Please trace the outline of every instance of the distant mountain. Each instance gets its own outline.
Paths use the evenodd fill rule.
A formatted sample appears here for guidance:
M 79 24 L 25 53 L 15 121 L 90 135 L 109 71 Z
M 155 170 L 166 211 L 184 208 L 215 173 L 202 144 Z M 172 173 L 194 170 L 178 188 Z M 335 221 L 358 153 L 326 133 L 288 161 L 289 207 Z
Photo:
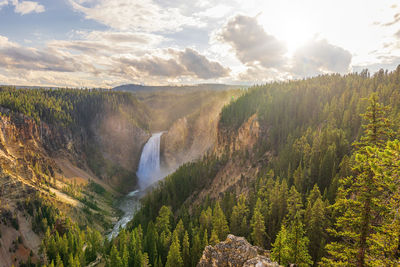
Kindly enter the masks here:
M 103 88 L 99 87 L 98 88 L 92 87 L 67 87 L 49 86 L 34 86 L 16 85 L 1 85 L 0 83 L 0 87 L 2 88 L 6 88 L 25 89 L 44 89 L 48 90 L 55 89 L 92 89 L 103 90 L 107 90 L 107 88 Z
M 150 86 L 135 84 L 128 84 L 124 85 L 120 85 L 112 89 L 116 91 L 138 92 L 147 91 L 145 92 L 168 91 L 188 91 L 207 90 L 211 90 L 220 91 L 234 89 L 246 88 L 248 86 L 238 85 L 216 84 L 204 84 L 192 85 L 170 86 Z

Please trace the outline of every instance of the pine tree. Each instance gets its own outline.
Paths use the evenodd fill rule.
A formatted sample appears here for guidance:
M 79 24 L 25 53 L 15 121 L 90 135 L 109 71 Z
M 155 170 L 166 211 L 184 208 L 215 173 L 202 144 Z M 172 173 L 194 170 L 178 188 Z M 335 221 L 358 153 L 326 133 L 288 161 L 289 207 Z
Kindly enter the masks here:
M 74 264 L 75 267 L 81 267 L 81 263 L 79 257 L 77 257 L 79 256 L 75 257 Z
M 153 266 L 155 265 L 158 258 L 157 247 L 157 239 L 158 241 L 156 230 L 153 222 L 151 220 L 147 228 L 145 240 L 145 251 L 147 251 L 149 259 L 149 261 Z
M 305 181 L 304 172 L 302 167 L 302 163 L 301 161 L 297 169 L 294 171 L 293 176 L 293 181 L 296 188 L 299 192 L 303 192 L 303 191 L 305 188 Z
M 64 261 L 69 258 L 68 246 L 66 238 L 66 237 L 65 233 L 63 236 L 56 236 L 56 241 L 57 251 L 60 255 L 61 259 Z M 73 252 L 75 251 L 71 251 L 71 253 Z
M 265 237 L 265 224 L 263 216 L 261 212 L 262 207 L 262 203 L 260 198 L 258 198 L 253 212 L 253 216 L 251 220 L 251 226 L 252 230 L 251 235 L 253 241 L 256 246 L 264 247 Z
M 64 267 L 63 260 L 62 262 L 61 258 L 59 254 L 57 254 L 56 259 L 56 267 Z
M 208 237 L 208 233 L 206 228 L 204 231 L 202 242 L 202 247 L 204 248 L 209 245 Z
M 174 233 L 175 231 L 177 235 L 180 242 L 184 241 L 183 240 L 185 230 L 184 227 L 183 222 L 184 221 L 180 220 L 179 221 L 175 228 Z
M 375 243 L 374 237 L 379 231 L 381 224 L 384 219 L 384 211 L 387 207 L 381 204 L 387 184 L 386 178 L 378 176 L 374 172 L 376 160 L 380 150 L 384 147 L 385 142 L 393 135 L 389 127 L 390 123 L 386 115 L 387 108 L 379 104 L 377 95 L 373 94 L 369 100 L 369 105 L 367 111 L 363 116 L 367 124 L 363 126 L 365 130 L 364 135 L 359 142 L 355 144 L 357 149 L 355 153 L 353 171 L 355 175 L 341 179 L 341 184 L 336 202 L 333 207 L 339 215 L 335 224 L 335 229 L 331 230 L 332 234 L 338 238 L 339 242 L 333 242 L 327 245 L 327 249 L 330 255 L 328 258 L 324 258 L 324 262 L 327 264 L 340 266 L 344 264 L 362 267 L 367 265 L 366 259 L 373 262 L 376 256 L 371 248 L 371 244 Z
M 143 253 L 141 264 L 141 267 L 147 267 L 151 266 L 149 262 L 149 258 L 147 253 Z
M 129 254 L 127 249 L 126 244 L 123 245 L 122 254 L 122 266 L 128 266 L 129 262 Z
M 247 218 L 249 211 L 249 210 L 246 204 L 246 199 L 244 195 L 240 195 L 240 196 L 237 203 L 233 208 L 231 219 L 230 229 L 234 235 L 243 236 L 245 237 L 247 234 Z
M 287 232 L 286 228 L 284 224 L 282 224 L 281 229 L 278 234 L 273 245 L 272 244 L 272 249 L 271 256 L 273 260 L 278 262 L 280 264 L 286 266 L 289 262 L 289 251 L 287 239 Z
M 143 253 L 142 251 L 138 251 L 134 253 L 134 263 L 132 267 L 142 267 L 143 263 Z
M 324 155 L 321 161 L 319 171 L 319 178 L 318 183 L 321 189 L 324 190 L 328 187 L 332 179 L 332 172 L 335 165 L 336 157 L 336 145 L 334 144 L 328 147 L 325 151 Z
M 328 225 L 326 208 L 319 190 L 316 184 L 309 195 L 307 199 L 307 205 L 304 216 L 305 222 L 305 226 L 306 234 L 309 240 L 310 240 L 309 247 L 310 254 L 315 265 L 319 261 L 322 256 L 324 252 L 325 242 L 327 235 L 325 230 Z
M 307 247 L 309 242 L 308 238 L 305 236 L 305 232 L 303 228 L 303 225 L 300 218 L 300 214 L 298 213 L 295 218 L 290 225 L 286 240 L 288 249 L 289 261 L 291 263 L 296 264 L 299 266 L 308 266 L 312 264 L 311 256 L 308 253 Z
M 161 232 L 170 233 L 171 231 L 171 223 L 172 213 L 171 208 L 166 206 L 162 206 L 159 211 L 159 214 L 156 219 L 156 226 L 158 233 L 163 233 Z
M 75 260 L 72 253 L 70 255 L 69 253 L 68 262 L 68 266 L 71 267 L 77 267 L 75 263 Z
M 187 231 L 186 230 L 183 239 L 182 245 L 182 249 L 183 265 L 186 266 L 190 266 L 190 250 L 189 235 Z
M 89 229 L 88 228 L 87 239 L 87 247 L 85 251 L 86 257 L 86 259 L 90 262 L 95 260 L 97 255 L 96 256 L 97 253 L 101 254 L 102 252 L 102 244 L 103 240 L 101 234 L 97 231 Z M 68 239 L 68 247 L 71 247 L 70 243 L 72 242 Z
M 278 216 L 277 225 L 280 225 L 285 216 L 287 212 L 287 206 L 288 192 L 288 188 L 286 180 L 283 180 L 281 184 L 280 184 L 278 197 L 277 202 L 278 200 L 277 206 L 278 204 Z M 272 233 L 275 235 L 275 232 Z
M 156 266 L 157 265 L 159 267 L 163 267 L 162 261 L 160 256 L 159 255 L 157 262 Z
M 195 231 L 195 233 L 193 237 L 193 242 L 191 250 L 192 262 L 191 260 L 192 266 L 196 266 L 201 256 L 202 252 L 201 241 L 199 235 L 197 231 Z
M 371 239 L 375 241 L 370 246 L 371 255 L 375 255 L 372 261 L 375 265 L 386 266 L 393 266 L 398 265 L 400 254 L 400 220 L 398 212 L 400 209 L 400 191 L 398 183 L 398 177 L 400 177 L 400 140 L 388 141 L 384 150 L 377 152 L 377 156 L 371 167 L 377 180 L 385 181 L 384 185 L 387 186 L 381 188 L 382 195 L 380 199 L 382 204 L 380 207 L 382 220 L 380 223 L 379 227 L 375 227 L 376 232 L 372 233 Z
M 119 257 L 119 252 L 118 252 L 116 247 L 114 244 L 111 249 L 110 255 L 110 259 L 109 266 L 112 267 L 122 267 L 122 261 L 120 255 Z
M 298 213 L 300 213 L 300 215 L 303 211 L 303 205 L 301 197 L 301 195 L 296 189 L 294 186 L 292 186 L 289 192 L 288 198 L 287 201 L 287 207 L 288 211 L 287 218 L 288 221 L 293 221 Z
M 203 231 L 206 229 L 209 233 L 211 232 L 212 224 L 212 220 L 213 214 L 212 216 L 212 211 L 211 207 L 209 207 L 205 210 L 207 211 L 202 210 L 200 215 L 199 222 L 200 220 L 201 231 Z
M 179 240 L 177 235 L 174 235 L 172 244 L 171 244 L 169 252 L 167 258 L 166 267 L 183 267 L 183 262 L 180 249 L 180 245 Z
M 169 232 L 167 232 L 163 231 L 160 235 L 159 242 L 160 246 L 158 250 L 159 253 L 162 259 L 165 259 L 167 255 L 169 246 L 170 246 L 172 238 L 172 234 Z
M 213 229 L 211 232 L 211 236 L 209 242 L 210 245 L 213 246 L 220 242 L 220 241 L 217 234 L 215 230 Z
M 139 242 L 136 241 L 136 237 L 135 230 L 133 230 L 129 235 L 128 245 L 129 255 L 129 266 L 133 266 L 135 261 L 135 257 L 137 257 L 137 253 L 138 247 Z
M 363 125 L 364 131 L 364 135 L 361 137 L 360 142 L 356 142 L 355 145 L 358 149 L 358 152 L 362 153 L 366 151 L 361 148 L 369 146 L 376 146 L 380 148 L 384 147 L 387 141 L 393 138 L 394 134 L 391 128 L 392 123 L 388 118 L 388 112 L 390 108 L 379 103 L 379 98 L 377 94 L 373 93 L 369 99 L 369 105 L 367 109 L 367 112 L 361 115 L 366 124 Z
M 213 211 L 212 230 L 216 230 L 215 231 L 218 236 L 219 241 L 220 240 L 224 240 L 229 232 L 229 229 L 226 218 L 220 206 L 219 202 L 217 202 L 215 206 Z

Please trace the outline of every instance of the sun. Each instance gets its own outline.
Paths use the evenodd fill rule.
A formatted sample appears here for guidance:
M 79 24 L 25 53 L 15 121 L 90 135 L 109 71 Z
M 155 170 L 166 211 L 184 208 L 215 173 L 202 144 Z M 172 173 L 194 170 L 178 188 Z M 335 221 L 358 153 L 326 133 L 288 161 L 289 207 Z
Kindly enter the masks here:
M 313 34 L 310 30 L 310 28 L 308 24 L 304 21 L 290 21 L 286 24 L 281 26 L 281 30 L 282 32 L 281 36 L 282 40 L 286 43 L 288 49 L 288 53 L 290 54 L 294 52 L 294 51 L 312 38 Z
M 307 12 L 301 11 L 302 7 L 297 7 L 291 6 L 291 8 L 285 6 L 281 8 L 284 9 L 284 13 L 278 12 L 264 12 L 260 13 L 257 17 L 259 22 L 264 28 L 267 34 L 271 34 L 281 41 L 282 41 L 287 45 L 288 54 L 292 54 L 295 50 L 311 39 L 317 34 L 316 29 L 317 25 L 313 24 Z

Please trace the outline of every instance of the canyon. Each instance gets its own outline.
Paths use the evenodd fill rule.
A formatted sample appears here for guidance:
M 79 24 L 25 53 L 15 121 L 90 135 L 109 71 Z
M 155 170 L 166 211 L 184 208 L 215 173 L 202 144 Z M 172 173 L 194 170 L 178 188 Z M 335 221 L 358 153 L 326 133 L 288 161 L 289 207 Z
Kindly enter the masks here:
M 89 225 L 102 232 L 108 233 L 113 228 L 124 227 L 132 217 L 139 198 L 134 191 L 151 185 L 147 179 L 154 176 L 144 174 L 140 167 L 140 157 L 153 132 L 163 130 L 163 134 L 158 135 L 158 179 L 172 172 L 183 163 L 199 158 L 212 148 L 216 141 L 217 123 L 220 109 L 241 93 L 237 90 L 225 91 L 209 90 L 205 91 L 177 92 L 172 91 L 148 92 L 140 92 L 133 102 L 118 104 L 116 109 L 106 105 L 86 124 L 75 127 L 63 127 L 44 121 L 39 122 L 29 116 L 1 107 L 0 126 L 0 187 L 1 215 L 10 214 L 10 218 L 0 225 L 1 237 L 0 260 L 7 266 L 32 259 L 39 260 L 40 234 L 32 231 L 32 219 L 21 206 L 22 199 L 33 198 L 37 193 L 50 196 L 51 203 L 77 223 L 83 225 Z M 13 220 L 17 222 L 17 229 L 11 224 Z M 14 244 L 18 238 L 22 242 Z M 116 233 L 115 229 L 109 234 Z

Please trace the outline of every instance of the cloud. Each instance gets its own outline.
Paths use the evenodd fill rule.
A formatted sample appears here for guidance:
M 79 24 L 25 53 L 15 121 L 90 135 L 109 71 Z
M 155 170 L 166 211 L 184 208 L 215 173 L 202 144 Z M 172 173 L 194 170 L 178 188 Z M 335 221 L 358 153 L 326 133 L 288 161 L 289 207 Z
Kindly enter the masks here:
M 9 69 L 38 70 L 42 70 L 62 72 L 74 72 L 88 68 L 90 71 L 90 64 L 83 64 L 82 62 L 78 62 L 72 55 L 63 54 L 56 50 L 49 48 L 41 50 L 34 48 L 24 47 L 9 41 L 7 37 L 0 36 L 0 65 Z
M 83 31 L 77 31 L 72 33 L 73 40 L 57 40 L 49 41 L 47 45 L 54 49 L 92 57 L 97 63 L 103 57 L 108 57 L 108 61 L 113 56 L 117 54 L 120 55 L 126 55 L 141 56 L 146 54 L 150 50 L 164 40 L 163 36 L 145 33 L 101 31 L 93 31 L 89 32 Z
M 45 11 L 45 7 L 36 2 L 30 1 L 24 1 L 20 2 L 17 0 L 13 0 L 12 3 L 15 7 L 14 11 L 19 14 L 24 15 L 31 13 L 41 13 Z
M 182 76 L 189 76 L 204 79 L 208 79 L 224 77 L 228 75 L 230 71 L 229 69 L 224 67 L 219 63 L 208 59 L 203 55 L 192 49 L 188 48 L 182 51 L 172 49 L 168 49 L 165 57 L 155 56 L 148 56 L 141 58 L 129 58 L 123 57 L 116 60 L 122 65 L 119 68 L 122 73 L 129 75 L 139 75 L 143 74 L 151 76 L 165 77 L 174 78 Z
M 60 55 L 55 51 L 50 50 L 44 51 L 37 50 L 33 48 L 17 47 L 11 47 L 7 48 L 0 49 L 0 61 L 1 65 L 6 67 L 9 69 L 39 70 L 44 70 L 62 72 L 73 72 L 83 70 L 82 65 L 76 61 L 71 58 L 65 57 Z
M 6 5 L 8 5 L 8 0 L 4 0 L 0 1 L 0 11 L 2 7 Z
M 58 40 L 54 41 L 51 41 L 48 45 L 52 47 L 58 49 L 74 51 L 77 51 L 84 54 L 89 55 L 95 55 L 108 54 L 113 52 L 117 52 L 121 49 L 120 48 L 119 46 L 113 47 L 107 44 L 103 43 L 99 41 L 81 40 L 67 41 Z
M 175 59 L 165 59 L 157 57 L 146 57 L 148 58 L 136 59 L 122 58 L 118 61 L 125 66 L 121 67 L 126 70 L 126 67 L 132 67 L 139 72 L 145 73 L 145 74 L 153 76 L 176 77 L 183 75 L 187 75 L 188 73 L 182 65 L 178 63 Z M 125 71 L 128 76 L 131 72 L 127 72 Z
M 268 68 L 268 69 L 261 66 L 252 66 L 248 67 L 245 71 L 238 73 L 237 78 L 240 81 L 244 81 L 252 83 L 261 83 L 270 82 L 276 80 L 283 80 L 287 78 L 286 76 L 287 74 L 281 71 L 274 69 Z
M 310 76 L 325 73 L 333 72 L 344 73 L 348 72 L 352 57 L 350 52 L 338 46 L 333 45 L 324 40 L 319 40 L 315 39 L 308 42 L 304 45 L 296 50 L 293 56 L 291 72 L 296 75 L 304 77 L 305 76 Z
M 400 30 L 399 30 L 393 35 L 398 39 L 400 39 Z
M 75 10 L 83 13 L 87 19 L 92 19 L 115 29 L 125 31 L 129 30 L 134 31 L 154 32 L 159 31 L 177 31 L 184 25 L 198 25 L 200 22 L 192 17 L 181 15 L 179 8 L 170 7 L 162 8 L 150 0 L 137 0 L 133 2 L 130 0 L 100 0 L 93 3 L 95 1 L 85 0 L 69 0 L 72 6 Z
M 283 80 L 295 77 L 302 77 L 335 72 L 348 73 L 352 57 L 350 52 L 338 46 L 333 45 L 324 40 L 313 39 L 298 48 L 293 54 L 289 54 L 284 42 L 279 40 L 272 35 L 268 34 L 258 22 L 256 17 L 251 17 L 238 15 L 228 20 L 220 31 L 216 32 L 216 39 L 223 43 L 230 45 L 237 58 L 247 67 L 237 74 L 236 78 L 241 81 L 258 82 L 265 82 L 273 80 Z
M 217 4 L 203 11 L 199 12 L 193 15 L 200 17 L 212 18 L 214 19 L 226 17 L 226 15 L 230 13 L 232 9 L 232 7 L 227 5 L 221 4 Z
M 400 64 L 400 58 L 399 56 L 391 55 L 386 55 L 384 56 L 380 56 L 377 58 L 381 61 L 380 62 L 367 64 L 357 65 L 352 66 L 353 71 L 357 72 L 361 72 L 363 69 L 367 69 L 371 72 L 369 73 L 374 73 L 380 70 L 381 69 L 387 69 L 392 70 L 397 68 Z
M 39 42 L 36 36 L 23 36 L 34 43 L 21 42 L 20 46 L 0 36 L 0 73 L 4 76 L 24 73 L 26 79 L 39 80 L 26 73 L 41 75 L 47 72 L 55 78 L 45 80 L 54 83 L 69 76 L 75 85 L 78 77 L 82 78 L 82 83 L 93 84 L 115 84 L 123 81 L 161 84 L 211 81 L 240 82 L 244 81 L 249 83 L 284 79 L 328 72 L 347 72 L 352 57 L 346 50 L 330 44 L 326 41 L 312 40 L 293 53 L 294 45 L 289 52 L 282 40 L 289 39 L 279 29 L 289 27 L 288 31 L 294 30 L 272 15 L 272 10 L 264 11 L 264 15 L 254 16 L 258 10 L 249 7 L 262 5 L 262 0 L 253 5 L 225 0 L 212 1 L 206 0 L 197 0 L 191 1 L 177 0 L 68 0 L 73 11 L 78 12 L 83 21 L 73 25 L 70 31 L 57 34 L 59 40 L 48 40 L 44 33 Z M 0 0 L 0 3 L 10 4 L 7 11 L 17 10 L 21 15 L 40 11 L 39 0 L 26 1 L 20 0 Z M 333 43 L 347 43 L 326 34 Z M 94 20 L 106 26 L 98 27 L 97 23 L 87 22 L 84 18 Z M 23 3 L 32 3 L 30 8 L 25 7 L 22 12 Z M 24 40 L 17 36 L 9 35 L 13 39 Z M 248 15 L 238 15 L 237 11 Z M 389 16 L 390 21 L 395 10 Z M 270 25 L 267 29 L 262 25 Z M 94 29 L 107 29 L 103 31 Z M 88 29 L 83 31 L 77 29 Z
M 189 48 L 183 50 L 173 49 L 147 49 L 135 55 L 135 48 L 119 44 L 114 44 L 110 41 L 101 43 L 95 40 L 106 40 L 110 35 L 106 33 L 98 33 L 91 35 L 93 39 L 77 41 L 50 41 L 45 48 L 35 48 L 22 46 L 16 43 L 9 41 L 7 37 L 0 36 L 0 72 L 7 72 L 11 76 L 8 81 L 18 82 L 22 79 L 27 79 L 31 84 L 35 81 L 40 81 L 41 84 L 66 86 L 65 82 L 68 76 L 71 78 L 71 84 L 83 86 L 113 85 L 125 82 L 155 82 L 159 84 L 175 82 L 215 79 L 228 76 L 231 70 L 223 66 L 219 63 L 211 60 L 197 51 Z M 49 77 L 47 79 L 35 77 L 47 72 L 53 77 L 60 77 L 60 81 Z M 140 39 L 138 45 L 143 45 Z M 82 78 L 79 84 L 78 76 Z M 129 47 L 132 51 L 126 51 Z M 111 40 L 116 36 L 112 35 Z
M 184 51 L 178 52 L 179 61 L 185 66 L 189 73 L 195 74 L 198 78 L 205 79 L 224 77 L 228 75 L 230 71 L 228 68 L 223 67 L 220 63 L 213 61 L 208 60 L 206 57 L 200 54 L 196 51 L 187 47 Z
M 251 66 L 258 65 L 258 64 L 265 68 L 280 68 L 285 62 L 285 58 L 284 56 L 287 51 L 284 43 L 273 36 L 266 33 L 264 29 L 257 21 L 256 17 L 250 17 L 241 15 L 237 15 L 229 20 L 225 26 L 217 34 L 217 39 L 230 45 L 239 60 L 244 64 Z
M 7 37 L 3 36 L 0 35 L 0 48 L 3 47 L 4 47 L 8 46 L 12 44 Z
M 144 44 L 151 44 L 160 42 L 163 38 L 160 36 L 150 34 L 135 32 L 123 32 L 101 31 L 91 31 L 87 36 L 88 39 L 95 40 L 105 40 L 116 43 L 135 43 L 143 45 Z
M 396 13 L 393 17 L 393 20 L 389 22 L 385 23 L 375 22 L 375 24 L 380 25 L 384 27 L 393 26 L 391 25 L 397 24 L 400 20 L 400 13 Z

